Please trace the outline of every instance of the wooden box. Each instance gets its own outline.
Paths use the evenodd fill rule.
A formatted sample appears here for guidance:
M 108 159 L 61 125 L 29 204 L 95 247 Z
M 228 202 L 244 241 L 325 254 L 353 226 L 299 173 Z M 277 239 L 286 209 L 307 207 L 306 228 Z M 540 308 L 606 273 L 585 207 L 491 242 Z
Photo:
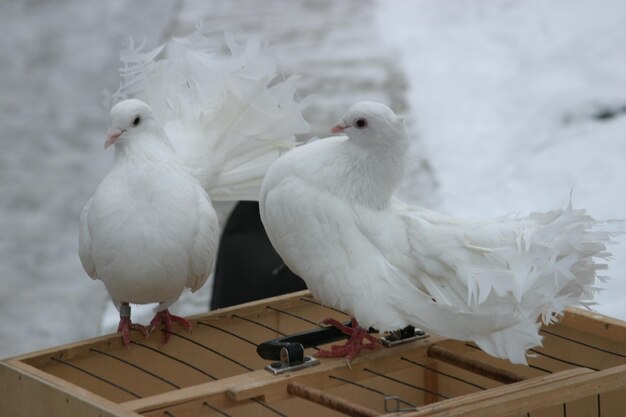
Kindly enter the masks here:
M 528 368 L 492 358 L 469 343 L 448 340 L 436 335 L 390 348 L 384 347 L 362 353 L 348 369 L 343 359 L 321 359 L 320 365 L 275 376 L 263 368 L 269 363 L 256 354 L 257 345 L 269 339 L 313 328 L 324 316 L 347 320 L 346 314 L 322 306 L 305 291 L 208 313 L 192 318 L 193 328 L 191 334 L 178 328 L 167 345 L 162 345 L 160 331 L 145 339 L 134 331 L 130 348 L 122 347 L 120 335 L 106 336 L 0 361 L 0 417 L 68 416 L 95 417 L 293 416 L 392 415 L 415 416 L 504 416 L 626 417 L 626 323 L 578 309 L 569 309 L 559 324 L 542 329 L 545 346 L 533 350 Z

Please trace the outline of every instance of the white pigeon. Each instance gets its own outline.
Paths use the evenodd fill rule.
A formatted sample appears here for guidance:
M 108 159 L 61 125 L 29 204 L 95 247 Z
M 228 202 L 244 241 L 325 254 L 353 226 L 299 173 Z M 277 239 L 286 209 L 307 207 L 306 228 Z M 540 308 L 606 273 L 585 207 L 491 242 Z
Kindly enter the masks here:
M 570 304 L 589 304 L 593 297 L 596 272 L 607 267 L 593 258 L 608 259 L 606 245 L 610 240 L 610 233 L 595 230 L 597 223 L 582 210 L 566 209 L 520 217 L 505 217 L 483 220 L 463 220 L 404 204 L 392 196 L 404 175 L 409 141 L 403 120 L 384 104 L 362 101 L 352 106 L 332 132 L 347 135 L 322 139 L 294 149 L 276 161 L 267 172 L 260 194 L 261 218 L 272 243 L 289 268 L 303 278 L 313 295 L 326 305 L 348 312 L 354 319 L 355 330 L 341 328 L 351 336 L 346 345 L 322 352 L 321 356 L 345 356 L 349 364 L 362 347 L 374 348 L 373 338 L 363 346 L 364 328 L 373 327 L 381 331 L 392 331 L 410 324 L 447 337 L 474 342 L 489 354 L 518 363 L 526 363 L 525 350 L 541 344 L 538 319 L 550 324 Z
M 119 102 L 111 108 L 112 129 L 104 147 L 115 145 L 114 165 L 83 209 L 80 220 L 79 255 L 84 268 L 90 276 L 103 282 L 120 314 L 119 330 L 125 344 L 130 343 L 129 331 L 136 328 L 147 335 L 147 329 L 130 321 L 130 304 L 159 303 L 149 329 L 165 324 L 164 343 L 168 340 L 174 321 L 191 328 L 188 320 L 169 314 L 168 307 L 177 300 L 185 288 L 196 291 L 205 283 L 212 270 L 219 237 L 219 226 L 211 200 L 256 200 L 264 173 L 273 161 L 295 144 L 295 133 L 307 132 L 310 126 L 302 119 L 300 105 L 294 101 L 295 77 L 276 83 L 277 70 L 274 60 L 264 54 L 260 44 L 254 38 L 243 46 L 227 38 L 227 45 L 217 44 L 198 32 L 187 38 L 175 40 L 167 58 L 154 60 L 163 48 L 145 54 L 132 47 L 122 52 L 122 87 L 111 99 Z M 229 54 L 222 53 L 224 46 L 228 46 Z M 142 100 L 125 98 L 131 95 Z

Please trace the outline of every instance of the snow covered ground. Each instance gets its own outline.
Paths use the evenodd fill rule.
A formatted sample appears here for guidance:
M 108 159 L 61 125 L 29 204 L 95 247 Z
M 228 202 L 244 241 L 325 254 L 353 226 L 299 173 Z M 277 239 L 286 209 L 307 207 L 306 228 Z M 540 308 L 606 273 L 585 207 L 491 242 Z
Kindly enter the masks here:
M 355 13 L 346 7 L 336 14 L 327 1 L 329 21 L 288 2 L 317 37 L 297 36 L 284 25 L 280 36 L 290 36 L 294 41 L 284 50 L 290 70 L 306 55 L 309 78 L 327 69 L 334 82 L 320 85 L 303 80 L 308 87 L 323 95 L 341 96 L 337 90 L 362 98 L 367 76 L 395 91 L 406 77 L 410 84 L 407 99 L 412 133 L 418 138 L 412 151 L 416 167 L 428 160 L 434 173 L 414 168 L 402 190 L 402 196 L 454 215 L 478 217 L 548 209 L 566 205 L 572 188 L 574 206 L 587 208 L 596 218 L 626 218 L 626 53 L 626 4 L 621 0 L 493 0 L 408 0 L 361 4 L 369 13 Z M 105 2 L 61 0 L 50 2 L 0 2 L 0 354 L 0 358 L 95 335 L 107 300 L 103 285 L 86 278 L 76 255 L 77 217 L 83 205 L 111 163 L 111 153 L 101 150 L 108 119 L 100 104 L 102 88 L 116 88 L 117 56 L 122 40 L 127 36 L 146 37 L 149 45 L 161 43 L 165 35 L 175 30 L 172 21 L 195 19 L 194 4 L 163 0 L 139 4 L 123 0 Z M 620 237 L 609 273 L 613 278 L 599 298 L 598 311 L 626 319 L 626 238 Z M 379 36 L 398 57 L 395 68 L 379 61 L 368 66 L 371 50 L 380 47 Z M 356 65 L 341 67 L 335 58 L 353 54 Z M 310 51 L 319 36 L 332 43 L 311 55 Z M 403 98 L 386 97 L 372 90 L 372 98 L 390 101 L 396 108 Z M 263 25 L 248 20 L 242 27 L 250 33 Z M 378 17 L 378 27 L 360 20 L 373 13 Z M 276 1 L 257 16 L 268 20 L 267 12 L 279 8 Z M 286 16 L 266 22 L 269 27 L 280 26 Z M 320 50 L 334 59 L 330 71 Z M 424 177 L 434 175 L 438 186 L 435 190 Z M 204 308 L 208 290 L 194 308 Z
M 412 149 L 414 155 L 425 156 L 430 162 L 438 183 L 439 204 L 434 208 L 452 215 L 472 217 L 494 216 L 511 213 L 549 210 L 566 206 L 572 189 L 574 207 L 585 207 L 597 219 L 626 219 L 626 24 L 626 4 L 621 0 L 592 1 L 588 0 L 501 0 L 497 1 L 437 0 L 407 1 L 401 3 L 379 2 L 379 28 L 390 45 L 398 49 L 410 85 L 409 104 L 413 133 L 421 138 L 422 146 Z M 626 236 L 621 236 L 613 250 L 614 256 L 608 275 L 613 277 L 599 297 L 598 312 L 626 319 Z

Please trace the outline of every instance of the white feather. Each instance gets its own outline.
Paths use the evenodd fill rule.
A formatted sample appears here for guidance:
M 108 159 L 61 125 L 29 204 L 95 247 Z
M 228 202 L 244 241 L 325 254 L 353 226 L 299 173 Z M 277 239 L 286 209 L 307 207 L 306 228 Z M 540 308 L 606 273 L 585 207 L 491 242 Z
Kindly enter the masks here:
M 258 200 L 258 192 L 267 168 L 282 154 L 295 146 L 295 134 L 307 132 L 311 129 L 300 113 L 304 103 L 297 103 L 294 99 L 297 77 L 293 76 L 282 80 L 274 59 L 265 52 L 258 38 L 253 37 L 243 44 L 239 44 L 228 34 L 222 43 L 211 39 L 199 29 L 186 38 L 176 39 L 149 52 L 142 52 L 142 46 L 136 48 L 131 40 L 127 49 L 121 52 L 122 67 L 120 71 L 122 82 L 120 88 L 111 98 L 111 103 L 130 97 L 140 99 L 151 106 L 179 155 L 213 200 Z M 165 57 L 159 58 L 164 50 Z

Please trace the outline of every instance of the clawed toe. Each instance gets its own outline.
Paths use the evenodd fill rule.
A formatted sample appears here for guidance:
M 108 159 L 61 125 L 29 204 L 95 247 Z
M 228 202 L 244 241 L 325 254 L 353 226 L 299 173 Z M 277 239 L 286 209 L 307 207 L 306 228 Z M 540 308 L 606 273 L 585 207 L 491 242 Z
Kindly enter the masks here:
M 129 317 L 120 317 L 120 320 L 117 331 L 122 333 L 122 337 L 124 345 L 129 346 L 130 342 L 130 331 L 135 330 L 141 332 L 145 337 L 149 337 L 149 333 L 148 329 L 144 326 L 140 324 L 132 323 Z
M 354 318 L 352 320 L 352 327 L 348 327 L 333 318 L 323 319 L 322 323 L 335 326 L 345 334 L 349 335 L 348 341 L 343 345 L 332 345 L 329 350 L 321 350 L 316 353 L 316 357 L 345 357 L 348 366 L 350 366 L 351 361 L 358 356 L 362 349 L 374 350 L 378 347 L 379 343 L 378 339 L 374 336 L 370 335 L 366 330 L 360 327 Z M 368 339 L 369 343 L 364 343 L 363 338 Z
M 156 313 L 154 317 L 150 323 L 150 333 L 163 324 L 164 324 L 165 328 L 163 331 L 164 335 L 162 342 L 164 345 L 169 341 L 170 335 L 173 331 L 173 323 L 175 322 L 180 324 L 184 327 L 189 331 L 191 331 L 192 327 L 191 323 L 187 320 L 185 318 L 173 315 L 166 309 Z

